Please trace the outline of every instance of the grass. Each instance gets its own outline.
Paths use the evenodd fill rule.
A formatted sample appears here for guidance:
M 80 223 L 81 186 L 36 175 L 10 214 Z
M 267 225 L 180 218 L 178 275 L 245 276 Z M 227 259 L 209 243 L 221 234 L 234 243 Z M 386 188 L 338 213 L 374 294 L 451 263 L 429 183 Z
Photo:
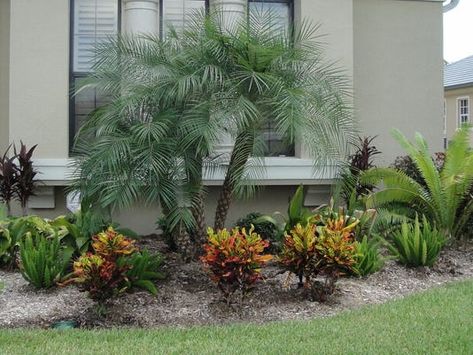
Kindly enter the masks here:
M 473 280 L 453 284 L 385 304 L 346 312 L 330 318 L 307 321 L 273 323 L 264 325 L 244 325 L 197 327 L 186 329 L 165 328 L 150 330 L 104 330 L 96 331 L 74 330 L 65 331 L 29 330 L 0 330 L 0 354 L 179 354 L 363 354 L 473 354 Z

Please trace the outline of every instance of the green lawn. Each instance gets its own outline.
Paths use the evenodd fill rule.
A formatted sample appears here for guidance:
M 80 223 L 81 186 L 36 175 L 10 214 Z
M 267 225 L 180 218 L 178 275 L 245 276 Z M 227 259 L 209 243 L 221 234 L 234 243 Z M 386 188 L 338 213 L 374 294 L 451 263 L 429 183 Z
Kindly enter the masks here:
M 70 354 L 74 353 L 87 354 L 95 353 L 106 354 L 190 354 L 227 354 L 231 353 L 248 354 L 280 354 L 284 353 L 299 354 L 449 354 L 473 354 L 473 281 L 454 284 L 383 305 L 367 307 L 326 319 L 318 319 L 306 322 L 292 322 L 274 323 L 261 326 L 253 325 L 240 325 L 216 327 L 197 327 L 188 329 L 128 330 L 98 331 L 52 331 L 6 330 L 0 331 L 0 354 Z

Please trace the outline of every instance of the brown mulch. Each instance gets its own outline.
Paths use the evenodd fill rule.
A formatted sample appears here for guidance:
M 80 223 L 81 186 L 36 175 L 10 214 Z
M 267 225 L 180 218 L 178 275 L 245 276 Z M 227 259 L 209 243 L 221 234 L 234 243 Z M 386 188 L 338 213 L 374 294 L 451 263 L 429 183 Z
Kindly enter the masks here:
M 434 268 L 408 269 L 391 260 L 386 262 L 384 269 L 366 278 L 344 278 L 339 281 L 337 290 L 326 303 L 312 302 L 306 299 L 303 290 L 297 289 L 295 277 L 290 282 L 287 288 L 287 274 L 280 274 L 276 265 L 271 265 L 264 269 L 265 281 L 261 282 L 247 298 L 241 306 L 227 306 L 222 300 L 217 288 L 209 279 L 198 262 L 183 264 L 177 254 L 167 252 L 165 245 L 155 235 L 140 239 L 140 245 L 152 251 L 162 251 L 166 258 L 165 270 L 167 278 L 157 283 L 159 292 L 157 298 L 141 290 L 125 294 L 109 303 L 106 316 L 98 316 L 93 303 L 86 295 L 72 286 L 44 291 L 37 291 L 25 282 L 18 272 L 0 271 L 0 280 L 5 281 L 5 289 L 0 292 L 0 327 L 47 327 L 59 320 L 74 320 L 84 327 L 106 327 L 129 326 L 137 327 L 184 326 L 246 322 L 261 323 L 280 320 L 306 319 L 330 316 L 344 310 L 387 301 L 454 281 L 473 278 L 473 244 L 458 244 L 445 248 Z

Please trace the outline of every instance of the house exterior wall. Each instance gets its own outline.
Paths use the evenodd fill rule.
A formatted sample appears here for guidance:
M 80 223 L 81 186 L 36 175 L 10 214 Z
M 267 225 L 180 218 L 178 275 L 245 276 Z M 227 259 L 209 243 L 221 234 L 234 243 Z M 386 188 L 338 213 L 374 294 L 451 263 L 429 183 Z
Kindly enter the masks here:
M 10 0 L 0 1 L 0 152 L 3 152 L 7 147 L 9 143 L 9 88 L 10 46 Z
M 395 0 L 294 0 L 294 12 L 296 24 L 304 18 L 320 25 L 321 40 L 325 42 L 327 59 L 336 63 L 352 81 L 354 94 L 353 101 L 356 116 L 360 122 L 360 130 L 363 135 L 378 135 L 376 143 L 382 152 L 383 162 L 390 163 L 401 152 L 389 133 L 392 127 L 397 127 L 411 137 L 415 131 L 423 132 L 434 150 L 440 150 L 442 145 L 443 120 L 442 55 L 442 1 Z M 55 208 L 35 210 L 31 212 L 51 216 L 65 212 L 63 187 L 67 182 L 69 111 L 69 0 L 16 0 L 12 1 L 0 1 L 0 78 L 7 77 L 10 81 L 0 80 L 0 104 L 0 142 L 23 140 L 27 145 L 38 144 L 36 156 L 38 167 L 46 184 L 55 188 L 45 192 L 42 198 L 50 199 Z M 285 211 L 288 199 L 297 184 L 319 185 L 312 201 L 312 206 L 328 201 L 331 179 L 312 176 L 311 161 L 303 149 L 297 149 L 301 152 L 297 158 L 270 158 L 267 179 L 259 183 L 269 186 L 252 201 L 235 203 L 230 212 L 229 223 L 251 211 L 271 212 L 276 210 Z M 154 223 L 160 211 L 155 208 L 136 207 L 131 211 L 124 211 L 117 215 L 118 220 L 144 234 L 154 231 Z M 208 188 L 207 222 L 212 223 L 218 185 L 222 180 L 208 181 Z M 123 27 L 128 29 L 125 9 L 122 14 Z
M 376 145 L 383 154 L 379 156 L 382 164 L 391 164 L 397 155 L 405 154 L 389 133 L 394 128 L 398 128 L 411 139 L 415 132 L 420 132 L 427 140 L 432 151 L 441 151 L 443 144 L 443 98 L 442 19 L 442 3 L 427 1 L 365 0 L 355 0 L 354 5 L 354 90 L 356 115 L 364 135 L 377 136 Z
M 472 111 L 473 101 L 473 84 L 469 86 L 461 88 L 453 89 L 445 89 L 445 107 L 446 129 L 446 135 L 447 141 L 450 141 L 455 133 L 458 127 L 458 99 L 461 98 L 465 98 L 465 97 L 469 99 L 469 108 L 470 112 L 469 114 L 470 124 L 473 123 L 473 115 Z M 470 135 L 470 141 L 473 145 L 473 131 Z
M 69 2 L 64 0 L 15 0 L 11 2 L 10 63 L 10 75 L 9 140 L 17 142 L 21 139 L 27 146 L 38 144 L 36 158 L 68 158 L 68 152 L 69 52 Z

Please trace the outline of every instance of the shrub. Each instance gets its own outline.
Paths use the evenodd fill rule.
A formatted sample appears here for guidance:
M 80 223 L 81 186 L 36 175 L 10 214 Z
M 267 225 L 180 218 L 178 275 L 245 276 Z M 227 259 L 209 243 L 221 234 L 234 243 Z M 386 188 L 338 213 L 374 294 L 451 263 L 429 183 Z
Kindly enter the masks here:
M 341 217 L 337 222 L 332 219 L 330 223 L 317 225 L 310 223 L 304 226 L 298 224 L 291 232 L 286 235 L 282 252 L 279 258 L 281 265 L 286 269 L 296 274 L 299 278 L 299 286 L 303 285 L 310 290 L 311 297 L 319 301 L 325 301 L 328 295 L 334 293 L 336 280 L 341 276 L 352 271 L 356 261 L 356 243 L 352 231 L 355 225 L 346 225 L 342 228 Z M 318 277 L 324 277 L 324 282 L 317 280 Z M 301 282 L 304 276 L 305 282 Z
M 150 254 L 146 249 L 141 252 L 133 253 L 126 261 L 130 267 L 126 273 L 127 278 L 129 283 L 128 287 L 131 288 L 136 287 L 144 289 L 154 295 L 157 295 L 157 289 L 152 280 L 162 279 L 164 276 L 160 271 L 163 261 L 161 254 Z
M 445 237 L 436 228 L 431 226 L 424 215 L 421 226 L 417 215 L 413 226 L 406 221 L 402 225 L 400 230 L 394 233 L 393 238 L 393 243 L 390 248 L 393 254 L 397 256 L 402 264 L 415 267 L 420 266 L 432 266 L 435 262 L 445 242 Z
M 34 179 L 37 174 L 33 167 L 32 156 L 35 149 L 36 145 L 29 149 L 21 141 L 20 150 L 17 152 L 16 146 L 13 146 L 14 153 L 11 157 L 7 157 L 11 147 L 11 144 L 0 159 L 0 201 L 5 202 L 9 216 L 11 211 L 10 207 L 11 201 L 15 198 L 19 201 L 23 211 L 24 216 L 26 213 L 26 208 L 28 200 L 34 193 L 37 181 Z
M 382 268 L 384 264 L 384 260 L 379 251 L 379 243 L 374 239 L 370 239 L 366 236 L 364 236 L 361 241 L 356 243 L 356 250 L 355 263 L 353 267 L 354 274 L 360 276 L 366 276 L 370 274 L 378 271 Z
M 8 264 L 11 258 L 11 253 L 10 251 L 12 247 L 12 238 L 10 237 L 10 233 L 8 229 L 8 223 L 4 221 L 0 221 L 0 266 L 7 264 Z
M 242 299 L 252 288 L 257 281 L 262 278 L 260 271 L 261 267 L 273 257 L 271 255 L 263 254 L 264 250 L 269 246 L 269 242 L 264 240 L 251 228 L 248 232 L 244 229 L 235 228 L 231 231 L 225 229 L 215 232 L 210 227 L 208 230 L 208 242 L 204 245 L 205 255 L 201 257 L 201 260 L 210 274 L 212 279 L 221 291 L 226 302 L 230 303 L 232 295 L 237 291 L 241 292 Z
M 303 287 L 303 278 L 308 264 L 315 255 L 317 238 L 316 227 L 314 224 L 307 224 L 304 226 L 298 223 L 290 233 L 285 233 L 284 244 L 283 242 L 282 252 L 279 257 L 279 262 L 289 271 L 297 275 L 299 279 L 299 287 Z
M 244 228 L 249 231 L 253 225 L 254 229 L 254 232 L 260 235 L 264 239 L 270 241 L 270 246 L 277 248 L 281 241 L 280 235 L 281 233 L 278 227 L 273 223 L 264 219 L 260 218 L 264 216 L 260 213 L 256 212 L 252 212 L 241 218 L 236 222 L 236 227 L 240 228 L 240 229 Z
M 124 283 L 126 282 L 126 272 L 128 269 L 128 265 L 118 266 L 115 261 L 109 260 L 98 254 L 86 253 L 88 254 L 83 255 L 73 264 L 74 272 L 74 277 L 73 282 L 79 284 L 81 289 L 88 291 L 91 298 L 100 302 L 103 302 L 109 298 L 116 295 L 121 292 L 125 291 Z
M 104 303 L 108 299 L 135 287 L 143 288 L 154 294 L 158 293 L 156 287 L 151 281 L 162 276 L 158 271 L 162 262 L 160 255 L 151 255 L 146 251 L 140 252 L 135 245 L 135 241 L 122 235 L 112 227 L 92 237 L 92 247 L 94 251 L 84 254 L 73 263 L 73 275 L 63 285 L 74 283 L 78 284 L 81 289 L 89 292 L 89 296 L 100 303 Z
M 61 279 L 70 260 L 71 255 L 64 252 L 60 245 L 59 239 L 57 235 L 51 236 L 45 236 L 38 233 L 27 232 L 20 242 L 20 253 L 21 265 L 20 269 L 23 277 L 37 288 L 48 288 L 52 286 Z
M 425 185 L 420 184 L 414 179 L 401 171 L 390 168 L 375 168 L 363 173 L 361 177 L 362 182 L 376 185 L 382 182 L 383 188 L 369 196 L 366 202 L 368 207 L 385 208 L 394 212 L 402 206 L 402 211 L 409 217 L 412 212 L 425 215 L 430 221 L 435 222 L 436 227 L 448 238 L 461 238 L 464 228 L 468 221 L 473 215 L 473 200 L 470 195 L 473 181 L 473 152 L 470 148 L 468 128 L 461 128 L 455 134 L 446 151 L 443 167 L 439 172 L 428 150 L 427 142 L 420 134 L 416 135 L 415 143 L 410 142 L 397 130 L 392 133 L 409 155 L 425 181 Z

